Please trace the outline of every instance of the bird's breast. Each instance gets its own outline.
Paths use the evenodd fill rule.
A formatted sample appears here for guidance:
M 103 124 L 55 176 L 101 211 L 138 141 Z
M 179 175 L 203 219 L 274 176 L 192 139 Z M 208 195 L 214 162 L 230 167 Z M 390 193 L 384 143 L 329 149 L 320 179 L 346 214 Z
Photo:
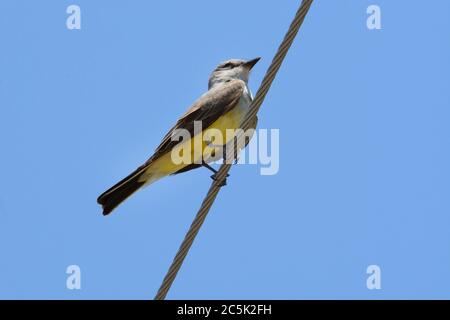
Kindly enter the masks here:
M 240 109 L 240 112 L 245 114 L 249 109 L 250 106 L 253 99 L 252 93 L 251 92 L 247 86 L 246 85 L 243 93 L 240 99 L 236 108 Z

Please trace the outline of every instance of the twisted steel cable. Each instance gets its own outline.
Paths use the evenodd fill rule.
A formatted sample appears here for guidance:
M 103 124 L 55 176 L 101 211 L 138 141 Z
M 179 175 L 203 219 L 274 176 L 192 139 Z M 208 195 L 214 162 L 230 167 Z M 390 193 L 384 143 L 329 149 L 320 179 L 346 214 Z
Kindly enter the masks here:
M 154 300 L 164 300 L 188 252 L 206 217 L 213 203 L 216 198 L 224 180 L 226 177 L 231 167 L 231 163 L 228 158 L 221 166 L 218 171 L 216 177 L 203 201 L 201 206 L 182 243 L 157 293 Z M 249 111 L 242 123 L 241 128 L 245 131 L 250 127 L 252 120 L 257 114 L 274 79 L 306 16 L 309 10 L 313 0 L 302 0 L 301 4 L 280 46 L 269 67 L 250 107 Z

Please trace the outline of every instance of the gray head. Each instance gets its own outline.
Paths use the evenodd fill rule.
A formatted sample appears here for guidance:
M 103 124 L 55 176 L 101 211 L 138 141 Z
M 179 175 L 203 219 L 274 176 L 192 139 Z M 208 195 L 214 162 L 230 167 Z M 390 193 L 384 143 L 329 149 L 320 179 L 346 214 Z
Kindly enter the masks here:
M 212 73 L 209 78 L 209 83 L 208 87 L 211 88 L 217 84 L 223 83 L 234 79 L 238 79 L 242 80 L 247 84 L 249 76 L 251 70 L 256 63 L 260 60 L 260 57 L 253 59 L 248 61 L 239 59 L 231 59 L 224 62 L 220 63 Z

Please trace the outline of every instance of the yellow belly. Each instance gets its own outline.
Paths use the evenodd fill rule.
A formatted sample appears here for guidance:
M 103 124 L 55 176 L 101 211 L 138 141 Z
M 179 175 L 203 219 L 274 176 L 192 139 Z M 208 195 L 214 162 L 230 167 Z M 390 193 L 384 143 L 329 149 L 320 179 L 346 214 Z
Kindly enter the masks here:
M 227 129 L 238 129 L 245 113 L 239 108 L 235 108 L 221 117 L 220 117 L 207 128 L 203 128 L 203 132 L 198 134 L 192 138 L 184 141 L 176 146 L 177 150 L 190 150 L 191 153 L 188 162 L 177 164 L 173 161 L 172 152 L 169 152 L 157 159 L 150 167 L 147 175 L 146 173 L 142 180 L 148 180 L 149 183 L 154 181 L 164 176 L 172 174 L 193 163 L 200 163 L 204 155 L 209 155 L 215 149 L 217 149 L 217 145 L 223 145 L 229 142 L 234 137 L 226 133 Z M 209 145 L 203 138 L 206 137 L 209 129 L 215 129 L 217 133 L 212 133 L 215 135 L 220 133 L 223 138 L 222 143 L 218 143 L 218 141 L 213 141 L 214 146 Z

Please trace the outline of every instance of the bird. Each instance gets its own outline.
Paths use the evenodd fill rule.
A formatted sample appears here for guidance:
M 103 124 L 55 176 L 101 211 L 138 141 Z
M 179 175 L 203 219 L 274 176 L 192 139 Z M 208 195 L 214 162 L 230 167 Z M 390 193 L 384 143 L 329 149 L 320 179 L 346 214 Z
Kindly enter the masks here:
M 215 181 L 217 170 L 208 164 L 226 156 L 225 146 L 229 139 L 216 144 L 211 141 L 202 141 L 200 150 L 194 149 L 189 156 L 191 161 L 177 162 L 172 160 L 175 149 L 180 150 L 184 147 L 194 146 L 195 137 L 200 133 L 195 131 L 196 123 L 201 123 L 203 135 L 208 130 L 215 130 L 224 135 L 227 129 L 239 129 L 242 122 L 249 110 L 253 96 L 248 86 L 249 76 L 252 69 L 261 58 L 259 57 L 250 60 L 232 59 L 219 63 L 209 76 L 208 83 L 208 90 L 196 100 L 167 133 L 151 157 L 134 171 L 101 194 L 97 199 L 103 210 L 103 215 L 108 215 L 118 206 L 140 189 L 166 176 L 178 174 L 202 167 L 206 168 L 214 173 L 211 177 Z M 187 132 L 191 135 L 189 139 L 179 141 L 173 137 L 179 132 Z M 235 148 L 233 158 L 237 159 L 237 152 L 248 144 L 251 137 L 245 136 L 245 145 Z M 251 122 L 250 128 L 255 129 L 258 121 L 255 115 Z M 207 148 L 211 150 L 208 158 L 203 156 Z M 222 147 L 223 152 L 216 152 Z M 225 185 L 226 179 L 220 184 Z

